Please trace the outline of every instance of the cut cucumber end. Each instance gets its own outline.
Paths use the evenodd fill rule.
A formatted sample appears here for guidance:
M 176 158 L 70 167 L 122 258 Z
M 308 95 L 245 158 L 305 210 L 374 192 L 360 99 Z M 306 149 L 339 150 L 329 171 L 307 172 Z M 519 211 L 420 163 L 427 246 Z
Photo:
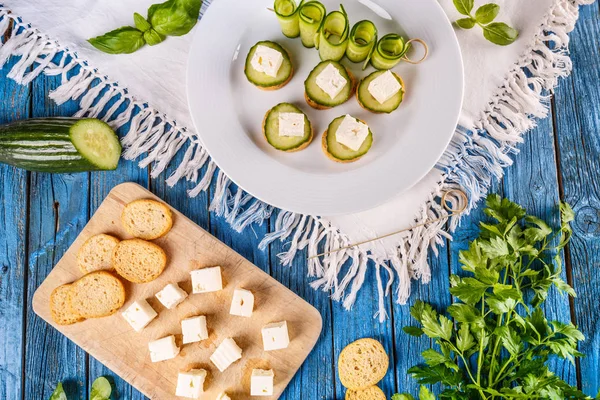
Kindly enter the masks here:
M 246 58 L 244 73 L 249 82 L 261 89 L 266 90 L 276 90 L 286 85 L 291 79 L 293 75 L 293 66 L 288 52 L 278 43 L 270 41 L 260 41 L 251 48 Z M 270 47 L 280 52 L 283 56 L 283 61 L 276 77 L 272 77 L 262 72 L 257 71 L 251 66 L 251 61 L 257 48 L 260 45 Z
M 268 143 L 273 147 L 278 150 L 286 152 L 294 152 L 299 151 L 305 148 L 312 142 L 313 136 L 313 131 L 312 126 L 308 118 L 304 112 L 293 104 L 287 103 L 280 103 L 269 110 L 265 115 L 263 122 L 263 133 Z M 302 137 L 298 136 L 279 136 L 279 113 L 300 113 L 304 115 L 304 134 Z
M 316 109 L 328 109 L 343 104 L 352 97 L 355 89 L 355 81 L 351 72 L 338 62 L 332 61 L 323 61 L 316 66 L 311 72 L 305 81 L 305 97 L 307 104 Z M 347 81 L 347 84 L 339 94 L 333 99 L 317 85 L 316 80 L 320 73 L 326 68 L 328 64 L 332 64 Z
M 327 157 L 332 160 L 339 163 L 349 163 L 357 161 L 365 155 L 371 149 L 373 142 L 373 135 L 369 127 L 369 134 L 357 152 L 355 151 L 338 142 L 337 142 L 335 134 L 345 116 L 340 116 L 332 121 L 325 132 L 323 133 L 322 140 L 322 148 Z
M 113 170 L 117 168 L 121 153 L 122 147 L 116 134 L 112 128 L 104 122 L 97 119 L 90 118 L 80 120 L 71 126 L 69 135 L 72 143 L 82 157 L 86 159 L 91 164 L 101 170 Z
M 397 79 L 401 86 L 401 90 L 388 100 L 382 104 L 377 101 L 371 94 L 368 89 L 370 83 L 375 79 L 386 72 L 387 70 L 382 71 L 375 71 L 360 81 L 356 93 L 357 100 L 360 106 L 365 109 L 374 113 L 390 113 L 398 109 L 403 100 L 405 92 L 405 86 L 402 78 L 392 71 L 393 76 Z

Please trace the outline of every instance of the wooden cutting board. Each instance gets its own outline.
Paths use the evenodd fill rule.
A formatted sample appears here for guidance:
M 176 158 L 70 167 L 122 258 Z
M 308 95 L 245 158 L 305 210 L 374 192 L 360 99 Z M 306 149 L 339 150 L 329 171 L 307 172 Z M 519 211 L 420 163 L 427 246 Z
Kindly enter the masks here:
M 146 284 L 135 284 L 124 281 L 128 297 L 122 311 L 137 299 L 145 298 L 159 314 L 142 332 L 136 333 L 119 313 L 108 317 L 88 320 L 69 326 L 59 326 L 52 321 L 49 308 L 49 296 L 57 286 L 72 282 L 82 276 L 76 262 L 77 249 L 91 236 L 105 232 L 122 239 L 130 237 L 121 225 L 120 216 L 124 206 L 135 199 L 160 199 L 137 184 L 125 183 L 113 189 L 64 256 L 34 294 L 33 307 L 35 313 L 151 399 L 178 399 L 174 394 L 179 370 L 204 367 L 208 373 L 203 398 L 213 400 L 223 389 L 234 399 L 250 399 L 250 376 L 253 368 L 273 369 L 275 374 L 274 396 L 257 398 L 277 399 L 313 348 L 321 332 L 322 320 L 319 312 L 305 301 L 177 211 L 173 209 L 174 223 L 172 230 L 164 237 L 154 241 L 167 252 L 168 264 L 162 275 L 154 281 Z M 175 309 L 168 310 L 153 296 L 168 283 L 177 282 L 186 292 L 191 293 L 190 271 L 197 268 L 218 265 L 222 267 L 224 290 L 214 293 L 192 294 Z M 156 363 L 151 363 L 147 343 L 174 333 L 181 346 L 181 319 L 195 315 L 206 315 L 210 339 L 197 343 L 183 345 L 179 356 L 174 359 Z M 287 349 L 270 352 L 263 352 L 261 329 L 267 323 L 287 320 L 291 342 Z M 243 350 L 243 358 L 221 373 L 208 359 L 219 344 L 227 337 L 232 337 Z M 251 318 L 236 317 L 228 314 L 233 291 L 237 286 L 253 291 L 255 298 L 255 309 Z

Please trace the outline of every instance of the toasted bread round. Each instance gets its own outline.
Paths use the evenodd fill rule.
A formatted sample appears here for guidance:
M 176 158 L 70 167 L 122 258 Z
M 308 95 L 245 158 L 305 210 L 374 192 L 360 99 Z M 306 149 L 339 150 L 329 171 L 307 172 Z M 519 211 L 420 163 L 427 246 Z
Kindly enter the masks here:
M 162 248 L 156 244 L 139 239 L 122 240 L 115 248 L 112 259 L 114 268 L 118 274 L 129 281 L 136 283 L 144 283 L 152 281 L 158 277 L 164 271 L 167 261 L 166 255 Z
M 361 159 L 365 155 L 349 160 L 345 160 L 339 159 L 333 156 L 329 151 L 327 141 L 328 130 L 325 130 L 322 136 L 321 146 L 323 151 L 325 154 L 329 159 L 338 163 L 352 163 L 357 161 Z M 357 119 L 359 121 L 366 124 L 365 120 Z
M 289 150 L 279 150 L 286 152 L 291 153 L 303 150 L 304 149 L 309 146 L 312 142 L 314 137 L 314 128 L 312 124 L 311 125 L 311 133 L 309 139 L 304 143 L 300 146 Z M 266 124 L 267 118 L 272 109 L 270 109 L 265 115 L 263 118 L 262 127 L 263 136 L 267 142 L 268 142 L 266 130 Z
M 366 338 L 355 341 L 344 348 L 339 356 L 338 365 L 339 374 L 341 383 L 347 388 L 355 391 L 367 389 L 382 380 L 386 374 L 389 366 L 389 360 L 388 356 L 380 342 L 373 339 Z
M 378 386 L 372 386 L 362 390 L 352 390 L 350 389 L 346 391 L 345 400 L 386 400 L 386 397 L 384 393 Z
M 361 108 L 375 114 L 385 114 L 382 112 L 380 112 L 372 110 L 366 107 L 362 102 L 359 95 L 359 89 L 361 84 L 364 79 L 362 80 L 358 83 L 356 93 L 355 91 L 355 96 L 358 103 Z M 400 76 L 393 72 L 392 73 L 400 82 L 402 89 L 400 89 L 404 91 L 404 94 L 406 94 L 406 87 L 403 80 Z
M 65 284 L 54 289 L 50 296 L 50 308 L 51 316 L 55 323 L 62 325 L 70 325 L 85 320 L 82 316 L 73 311 L 70 306 L 68 298 L 72 285 L 70 284 Z
M 114 249 L 119 242 L 119 239 L 106 234 L 100 234 L 91 237 L 82 245 L 77 254 L 77 265 L 84 274 L 100 270 L 113 270 L 112 261 L 112 256 Z
M 72 284 L 68 294 L 68 300 L 72 312 L 86 318 L 97 318 L 111 315 L 117 312 L 123 305 L 125 301 L 125 290 L 121 281 L 112 274 L 106 271 L 95 271 L 84 276 Z
M 304 94 L 304 98 L 307 104 L 311 107 L 318 110 L 327 110 L 333 108 L 333 107 L 320 104 L 311 99 L 305 91 Z M 348 100 L 352 97 L 357 88 L 357 83 L 356 79 L 352 73 L 347 67 L 346 71 L 351 82 L 352 87 L 350 96 Z
M 173 224 L 172 212 L 168 206 L 160 202 L 153 200 L 143 199 L 134 201 L 126 205 L 121 215 L 121 221 L 128 233 L 137 238 L 148 240 L 156 239 L 163 236 L 170 231 Z

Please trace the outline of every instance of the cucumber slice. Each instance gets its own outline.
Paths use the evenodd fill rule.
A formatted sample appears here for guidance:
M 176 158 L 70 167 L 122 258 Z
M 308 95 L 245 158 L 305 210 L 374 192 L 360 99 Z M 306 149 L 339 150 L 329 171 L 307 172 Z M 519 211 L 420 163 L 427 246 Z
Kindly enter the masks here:
M 391 33 L 386 35 L 381 38 L 375 47 L 370 59 L 372 66 L 379 70 L 385 70 L 390 69 L 399 63 L 410 47 L 410 45 L 406 45 L 404 39 L 400 35 Z
M 289 82 L 293 74 L 293 67 L 288 53 L 282 46 L 275 42 L 267 41 L 260 41 L 251 48 L 246 59 L 244 72 L 249 82 L 262 89 L 269 90 L 276 90 L 284 86 Z M 283 61 L 276 77 L 272 77 L 262 72 L 257 71 L 251 66 L 251 62 L 257 47 L 260 45 L 270 47 L 280 52 L 283 56 Z
M 351 61 L 356 63 L 366 61 L 371 54 L 373 49 L 377 43 L 377 27 L 370 21 L 364 20 L 356 23 L 353 27 L 350 34 L 348 47 L 346 51 L 346 55 L 350 61 Z M 363 66 L 363 70 L 367 67 L 368 61 Z
M 269 110 L 264 117 L 263 126 L 263 133 L 268 143 L 276 149 L 287 152 L 293 152 L 301 150 L 309 145 L 313 138 L 313 132 L 311 124 L 309 120 L 302 110 L 290 103 L 280 103 Z M 302 113 L 304 116 L 304 136 L 300 137 L 288 136 L 279 136 L 279 113 Z
M 353 95 L 354 89 L 354 80 L 352 75 L 343 65 L 338 62 L 332 61 L 323 61 L 316 66 L 311 72 L 305 81 L 305 98 L 307 102 L 311 107 L 319 109 L 325 109 L 334 107 L 344 103 Z M 347 81 L 347 84 L 339 94 L 333 99 L 317 85 L 316 80 L 319 75 L 329 64 L 333 65 Z
M 324 132 L 322 140 L 322 147 L 327 156 L 334 161 L 342 163 L 347 163 L 356 161 L 366 154 L 371 148 L 373 141 L 373 134 L 369 128 L 369 135 L 368 135 L 358 151 L 354 151 L 344 145 L 337 142 L 335 134 L 341 123 L 345 117 L 345 115 L 336 118 L 329 124 L 328 129 Z
M 305 47 L 310 48 L 315 47 L 316 38 L 319 34 L 319 31 L 323 20 L 326 14 L 326 9 L 324 5 L 318 1 L 315 0 L 304 3 L 299 9 L 299 19 L 300 35 L 302 43 Z
M 392 72 L 394 76 L 398 81 L 402 88 L 398 93 L 381 105 L 371 94 L 368 89 L 370 83 L 375 79 L 387 71 L 375 71 L 363 79 L 359 83 L 356 96 L 359 103 L 363 108 L 375 113 L 390 113 L 397 109 L 402 102 L 405 91 L 405 86 L 403 81 L 400 76 Z
M 322 61 L 330 60 L 339 61 L 344 57 L 348 45 L 349 27 L 349 22 L 348 17 L 342 5 L 340 5 L 340 11 L 333 11 L 326 16 L 322 24 L 317 45 L 319 51 L 319 55 Z
M 88 118 L 80 120 L 73 125 L 70 130 L 70 138 L 74 146 L 82 157 L 100 169 L 107 170 L 111 170 L 116 168 L 121 154 L 121 145 L 115 133 L 108 124 L 100 120 Z
M 273 8 L 280 23 L 282 32 L 286 37 L 295 38 L 299 36 L 300 34 L 298 11 L 302 5 L 303 1 L 297 6 L 294 0 L 275 0 Z

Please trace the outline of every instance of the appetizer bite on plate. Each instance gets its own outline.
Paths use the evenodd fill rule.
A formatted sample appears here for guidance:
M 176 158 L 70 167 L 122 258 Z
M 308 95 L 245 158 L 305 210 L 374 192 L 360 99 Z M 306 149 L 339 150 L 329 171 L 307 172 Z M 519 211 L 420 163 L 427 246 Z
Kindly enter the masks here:
M 289 54 L 280 44 L 269 41 L 260 41 L 251 48 L 246 59 L 244 72 L 249 82 L 261 89 L 266 90 L 276 90 L 281 88 L 287 84 L 291 79 L 293 75 L 293 66 Z
M 299 151 L 307 147 L 311 142 L 313 138 L 313 131 L 312 126 L 308 118 L 299 108 L 292 104 L 288 103 L 280 103 L 269 110 L 266 114 L 263 121 L 263 133 L 268 143 L 276 149 L 287 152 L 292 152 Z
M 366 123 L 347 114 L 334 119 L 329 125 L 322 138 L 322 148 L 329 159 L 341 163 L 350 163 L 358 160 L 370 150 L 373 142 L 373 136 L 371 131 Z
M 350 71 L 341 64 L 335 61 L 325 61 L 318 64 L 311 72 L 305 81 L 305 101 L 312 107 L 316 109 L 328 109 L 345 103 L 353 94 L 355 88 L 354 79 Z
M 361 107 L 374 113 L 390 113 L 397 109 L 402 102 L 405 91 L 405 86 L 403 81 L 400 76 L 389 70 L 384 71 L 377 71 L 362 79 L 358 86 L 356 95 L 358 102 Z

